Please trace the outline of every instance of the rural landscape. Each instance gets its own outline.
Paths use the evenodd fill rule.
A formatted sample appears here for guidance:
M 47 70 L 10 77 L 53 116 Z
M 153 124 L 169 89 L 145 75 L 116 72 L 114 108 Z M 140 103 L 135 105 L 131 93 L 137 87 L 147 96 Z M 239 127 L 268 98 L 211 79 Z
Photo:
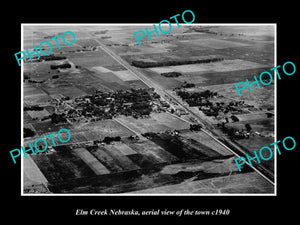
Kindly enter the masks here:
M 273 159 L 259 163 L 253 162 L 254 168 L 245 164 L 240 173 L 234 160 L 239 156 L 254 156 L 253 151 L 274 142 L 275 100 L 275 84 L 260 87 L 252 86 L 253 92 L 248 89 L 243 90 L 242 97 L 238 96 L 234 84 L 248 79 L 254 81 L 253 76 L 274 67 L 275 25 L 201 25 L 197 24 L 175 27 L 169 34 L 153 35 L 151 40 L 146 36 L 137 43 L 132 33 L 144 29 L 145 25 L 129 24 L 29 25 L 23 24 L 23 49 L 33 50 L 33 46 L 67 31 L 72 31 L 76 36 L 76 42 L 70 46 L 60 42 L 60 49 L 54 44 L 50 55 L 37 57 L 30 61 L 28 57 L 22 61 L 23 123 L 23 146 L 27 147 L 37 139 L 65 128 L 71 132 L 71 140 L 67 143 L 62 143 L 55 139 L 56 147 L 49 139 L 47 152 L 34 154 L 28 154 L 28 158 L 23 158 L 22 172 L 23 194 L 128 194 L 133 195 L 156 194 L 221 194 L 274 194 L 275 163 Z M 150 30 L 152 25 L 145 26 Z M 44 52 L 50 50 L 45 47 Z

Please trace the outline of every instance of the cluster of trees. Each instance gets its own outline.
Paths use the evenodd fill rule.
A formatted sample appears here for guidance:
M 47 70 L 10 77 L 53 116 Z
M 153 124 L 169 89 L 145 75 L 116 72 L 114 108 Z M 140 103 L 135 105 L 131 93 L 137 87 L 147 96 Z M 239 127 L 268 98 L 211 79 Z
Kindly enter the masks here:
M 104 39 L 108 39 L 113 37 L 111 36 L 102 36 L 99 38 Z M 128 46 L 128 45 L 127 44 L 127 46 Z
M 147 102 L 136 102 L 131 105 L 130 109 L 142 115 L 149 115 L 151 113 L 152 109 L 149 103 Z
M 267 118 L 271 118 L 275 115 L 272 113 L 266 113 L 267 117 Z
M 195 84 L 193 83 L 189 83 L 185 81 L 184 81 L 183 85 L 180 87 L 185 88 L 191 88 L 195 87 Z
M 24 138 L 29 137 L 31 137 L 35 135 L 35 134 L 31 129 L 25 128 L 23 130 Z
M 166 77 L 178 77 L 182 75 L 181 73 L 177 72 L 168 72 L 164 73 L 159 74 Z
M 245 127 L 248 132 L 250 132 L 252 129 L 250 125 L 251 124 L 246 123 L 248 124 L 245 124 Z
M 98 31 L 95 31 L 94 34 L 105 34 L 109 31 L 107 30 L 102 30 Z
M 96 51 L 97 49 L 97 47 L 96 46 L 92 46 L 86 45 L 88 46 L 82 46 L 82 48 L 80 49 L 78 49 L 70 51 L 68 52 L 76 53 L 77 52 L 92 51 Z
M 108 92 L 98 91 L 94 94 L 81 97 L 75 99 L 76 104 L 75 109 L 69 109 L 64 117 L 72 119 L 83 116 L 86 118 L 92 118 L 91 121 L 95 121 L 103 119 L 112 119 L 114 116 L 119 115 L 132 116 L 135 118 L 137 118 L 149 115 L 153 111 L 151 102 L 156 99 L 161 97 L 152 90 L 146 89 L 139 89 L 137 90 L 133 89 L 131 90 L 121 90 L 113 92 Z M 77 105 L 80 109 L 76 109 Z
M 152 96 L 147 90 L 134 90 L 129 91 L 120 91 L 112 93 L 105 93 L 99 92 L 95 95 L 88 97 L 94 105 L 99 106 L 110 106 L 110 114 L 119 113 L 129 115 L 137 114 L 138 115 L 148 115 L 151 113 L 152 109 L 150 102 L 153 98 L 159 98 L 160 96 L 154 92 Z M 127 105 L 126 103 L 132 103 Z
M 61 56 L 47 55 L 41 55 L 40 58 L 40 60 L 50 61 L 57 60 L 62 60 L 67 58 L 65 56 Z
M 210 117 L 211 116 L 217 117 L 219 114 L 218 110 L 210 108 L 211 109 L 201 109 L 202 111 L 205 115 Z
M 66 118 L 65 118 L 64 114 L 58 114 L 54 113 L 48 117 L 52 118 L 51 119 L 51 123 L 56 124 L 62 122 L 62 123 L 67 122 Z
M 229 137 L 234 137 L 234 133 L 236 129 L 235 129 L 231 127 L 229 127 L 229 128 L 224 125 L 224 123 L 222 123 L 222 127 L 221 128 L 223 129 L 221 129 L 223 133 L 227 134 Z
M 199 99 L 206 98 L 204 99 L 210 98 L 218 94 L 216 93 L 218 92 L 213 92 L 209 90 L 206 90 L 202 92 L 189 92 L 181 90 L 180 89 L 177 93 L 181 98 L 185 100 L 186 99 L 197 99 L 201 98 Z
M 238 122 L 239 121 L 238 117 L 237 117 L 234 115 L 232 115 L 231 118 L 233 121 L 234 122 Z
M 218 33 L 210 30 L 212 27 L 192 27 L 189 29 L 195 32 L 198 32 L 212 34 L 216 34 Z
M 105 137 L 103 140 L 104 143 L 109 144 L 114 141 L 120 141 L 121 139 L 121 137 L 119 136 L 115 136 L 117 137 Z
M 219 58 L 211 58 L 192 60 L 186 60 L 176 61 L 172 60 L 168 61 L 152 62 L 148 62 L 137 60 L 133 60 L 131 64 L 136 67 L 143 68 L 157 67 L 166 66 L 172 66 L 181 65 L 192 64 L 207 63 L 221 61 L 225 59 L 223 58 Z
M 190 130 L 193 131 L 200 131 L 202 127 L 200 124 L 190 124 Z
M 207 99 L 217 95 L 217 92 L 212 92 L 208 90 L 201 92 L 189 92 L 181 90 L 177 91 L 177 93 L 178 97 L 179 96 L 189 104 L 189 106 L 210 106 L 213 104 L 207 100 Z M 206 99 L 205 100 L 205 101 L 202 100 Z
M 226 127 L 224 122 L 223 124 L 222 122 L 221 127 L 221 129 L 223 133 L 227 134 L 230 138 L 241 139 L 245 138 L 249 138 L 249 134 L 246 134 L 244 129 L 240 130 L 239 130 L 232 127 Z M 249 123 L 245 124 L 246 131 L 249 132 L 253 129 L 251 127 Z M 218 126 L 220 125 L 219 123 Z
M 146 89 L 131 89 L 125 91 L 121 90 L 113 92 L 107 92 L 97 91 L 96 94 L 90 96 L 86 96 L 86 98 L 90 98 L 91 102 L 97 105 L 99 104 L 102 106 L 106 105 L 112 102 L 112 100 L 107 100 L 108 98 L 110 99 L 114 99 L 115 104 L 116 103 L 124 103 L 133 102 L 131 103 L 138 102 L 143 102 L 152 100 L 152 98 L 157 99 L 155 98 L 160 98 L 160 96 L 154 92 L 152 92 Z
M 31 83 L 44 83 L 44 80 L 39 81 L 28 79 L 28 82 Z
M 63 63 L 65 64 L 55 65 L 50 65 L 50 69 L 56 69 L 61 68 L 62 69 L 67 68 L 71 68 L 71 64 L 67 63 Z
M 32 72 L 28 72 L 26 70 L 23 74 L 24 76 L 24 80 L 29 79 L 30 79 L 31 73 Z
M 193 107 L 194 106 L 198 106 L 201 111 L 207 116 L 213 116 L 217 117 L 218 116 L 220 111 L 227 113 L 230 111 L 237 111 L 241 110 L 237 107 L 244 102 L 240 101 L 230 102 L 229 104 L 225 104 L 222 102 L 216 102 L 214 103 L 211 101 L 209 99 L 217 95 L 217 92 L 213 92 L 208 90 L 201 92 L 189 92 L 182 90 L 180 90 L 176 92 L 181 98 L 187 102 L 189 106 Z M 239 121 L 239 120 L 236 116 L 232 115 L 231 117 L 234 122 Z
M 24 111 L 42 111 L 44 108 L 45 107 L 35 106 L 25 106 L 24 109 Z

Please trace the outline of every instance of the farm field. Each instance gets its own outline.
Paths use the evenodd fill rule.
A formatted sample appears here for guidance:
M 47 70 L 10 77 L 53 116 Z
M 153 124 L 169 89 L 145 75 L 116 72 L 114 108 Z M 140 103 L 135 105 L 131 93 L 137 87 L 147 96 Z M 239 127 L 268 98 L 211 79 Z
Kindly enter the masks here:
M 146 140 L 136 142 L 126 141 L 125 139 L 125 142 L 129 147 L 135 151 L 140 154 L 146 155 L 148 158 L 152 158 L 152 160 L 157 162 L 160 163 L 165 163 L 169 164 L 173 162 L 175 162 L 179 160 L 178 158 L 154 143 L 154 142 Z
M 208 135 L 203 132 L 181 132 L 180 135 L 186 138 L 190 138 L 196 140 L 209 147 L 215 151 L 216 151 L 222 155 L 227 156 L 232 156 L 232 153 L 230 152 L 224 147 L 221 144 L 217 143 L 211 139 Z
M 151 40 L 146 36 L 137 43 L 133 33 L 146 28 L 153 29 L 152 24 L 134 25 L 101 24 L 68 26 L 69 25 L 24 25 L 23 34 L 23 47 L 31 50 L 41 42 L 70 30 L 76 35 L 76 41 L 71 45 L 67 45 L 61 41 L 61 49 L 53 45 L 51 56 L 23 62 L 23 127 L 34 132 L 32 136 L 24 138 L 24 146 L 63 128 L 69 129 L 71 136 L 69 143 L 61 143 L 55 135 L 53 141 L 59 143 L 56 147 L 47 139 L 49 148 L 45 152 L 30 156 L 23 169 L 24 178 L 22 182 L 27 193 L 65 193 L 69 194 L 80 193 L 104 194 L 133 193 L 138 195 L 147 193 L 178 194 L 270 193 L 274 193 L 274 185 L 261 176 L 250 167 L 246 166 L 239 172 L 234 160 L 235 155 L 216 140 L 222 140 L 222 136 L 229 140 L 229 135 L 224 127 L 244 135 L 251 133 L 248 138 L 232 139 L 232 143 L 249 153 L 273 142 L 274 134 L 274 84 L 258 88 L 252 85 L 253 93 L 246 89 L 242 90 L 242 97 L 238 96 L 234 84 L 248 79 L 253 81 L 253 76 L 274 67 L 274 26 L 243 25 L 235 26 L 205 26 L 197 24 L 189 26 L 173 27 L 172 32 L 158 37 L 153 35 Z M 177 94 L 179 89 L 189 93 L 206 92 L 198 99 L 193 95 L 190 100 L 191 107 Z M 275 162 L 271 160 L 263 164 L 268 170 L 274 173 Z M 66 40 L 72 42 L 72 35 L 66 35 Z M 250 124 L 251 131 L 245 131 L 246 124 Z M 67 139 L 67 134 L 61 133 L 62 139 Z M 207 135 L 204 131 L 213 134 L 215 139 Z M 45 46 L 43 51 L 47 52 L 49 48 Z
M 68 147 L 58 147 L 54 153 L 50 153 L 41 157 L 34 156 L 35 161 L 46 175 L 49 181 L 49 187 L 51 191 L 74 192 L 78 193 L 82 192 L 115 193 L 126 191 L 135 191 L 143 189 L 147 186 L 150 187 L 156 187 L 163 186 L 167 184 L 176 184 L 182 182 L 185 178 L 202 179 L 205 177 L 214 177 L 218 174 L 235 174 L 237 170 L 232 158 L 221 159 L 208 159 L 204 160 L 196 159 L 191 162 L 185 162 L 185 158 L 190 154 L 194 154 L 192 149 L 185 149 L 181 154 L 188 154 L 179 159 L 175 156 L 169 157 L 168 154 L 174 155 L 174 151 L 167 148 L 162 151 L 155 147 L 155 151 L 148 151 L 148 145 L 153 142 L 147 140 L 140 142 L 131 141 L 122 143 L 116 143 L 111 145 L 95 146 L 84 148 L 76 148 L 72 150 Z M 79 173 L 77 167 L 83 163 L 86 165 L 84 173 Z M 54 176 L 50 176 L 49 171 L 50 168 L 60 171 Z M 62 172 L 60 168 L 64 162 L 67 168 Z M 131 179 L 127 180 L 125 174 L 132 174 Z M 86 186 L 85 181 L 90 181 L 93 185 Z M 122 174 L 125 176 L 121 179 L 121 184 L 119 179 Z M 185 176 L 179 175 L 184 172 Z M 141 153 L 141 149 L 145 149 Z M 173 158 L 173 161 L 168 161 Z M 134 149 L 140 149 L 136 151 Z
M 35 163 L 32 159 L 30 155 L 29 155 L 27 160 L 24 160 L 24 166 L 25 170 L 23 171 L 24 181 L 24 185 L 39 184 L 47 183 L 48 182 L 47 180 Z
M 27 111 L 28 115 L 33 119 L 36 118 L 40 118 L 38 119 L 45 117 L 45 116 L 49 116 L 51 114 L 45 109 L 41 110 L 43 111 Z
M 239 34 L 243 35 L 238 37 L 244 39 L 245 39 L 250 36 L 251 36 L 251 40 L 256 37 L 256 39 L 260 40 L 264 40 L 266 39 L 272 41 L 272 39 L 270 38 L 274 37 L 273 31 L 273 27 L 271 26 L 265 25 L 267 26 L 246 26 L 248 27 L 242 26 L 226 26 L 222 27 L 222 26 L 215 27 L 211 27 L 210 30 L 212 31 L 221 32 L 228 35 L 229 34 Z
M 275 142 L 274 137 L 263 137 L 257 136 L 255 137 L 250 137 L 249 139 L 245 139 L 237 140 L 234 142 L 238 144 L 250 155 L 248 156 L 254 157 L 254 151 L 259 152 L 260 149 L 265 146 L 270 146 L 271 143 Z M 274 154 L 275 156 L 274 148 L 270 147 L 273 151 L 273 157 L 267 161 L 261 161 L 261 164 L 267 167 L 269 170 L 274 172 Z M 268 158 L 270 155 L 271 154 L 267 151 L 265 151 L 262 153 L 263 157 Z
M 133 135 L 134 133 L 125 127 L 121 125 L 117 122 L 113 120 L 101 120 L 99 121 L 82 124 L 74 124 L 74 129 L 69 130 L 73 134 L 87 134 L 83 136 L 89 137 L 91 133 L 94 133 L 98 138 L 96 139 L 102 139 L 107 136 L 121 136 L 121 137 Z
M 74 53 L 68 53 L 68 57 L 75 65 L 83 67 L 87 67 L 106 66 L 112 66 L 117 64 L 117 62 L 104 52 L 100 50 L 98 51 L 88 52 L 88 54 L 84 52 Z
M 156 187 L 163 186 L 167 184 L 177 184 L 183 182 L 183 180 L 193 178 L 192 181 L 199 179 L 207 178 L 227 174 L 236 174 L 237 170 L 231 154 L 225 149 L 220 146 L 217 149 L 207 135 L 201 132 L 186 132 L 180 133 L 179 138 L 166 134 L 161 134 L 154 136 L 148 140 L 131 140 L 127 138 L 120 142 L 116 142 L 111 144 L 97 145 L 90 144 L 85 147 L 76 148 L 72 145 L 54 147 L 54 151 L 49 152 L 44 154 L 32 155 L 31 156 L 46 178 L 50 191 L 75 192 L 77 193 L 86 192 L 90 193 L 96 191 L 100 193 L 104 192 L 113 193 L 128 191 L 137 191 L 142 189 L 146 186 L 151 187 Z M 123 179 L 124 183 L 114 186 L 121 180 L 114 180 L 118 177 L 130 173 L 136 174 L 129 180 Z M 93 185 L 85 186 L 85 180 L 89 180 Z M 187 173 L 183 177 L 181 173 Z
M 51 99 L 49 95 L 42 90 L 33 86 L 24 84 L 24 103 L 28 105 L 44 104 L 45 103 L 49 100 Z
M 246 69 L 239 69 L 233 66 L 232 69 L 220 67 L 220 69 L 226 71 L 219 71 L 216 68 L 212 69 L 208 69 L 203 68 L 202 64 L 196 64 L 180 66 L 159 67 L 144 69 L 139 69 L 142 71 L 150 78 L 166 89 L 171 89 L 176 88 L 181 86 L 184 82 L 193 83 L 198 86 L 202 87 L 215 85 L 220 85 L 221 88 L 223 85 L 227 85 L 228 88 L 230 83 L 232 86 L 231 91 L 236 91 L 234 84 L 240 82 L 245 81 L 247 78 L 249 81 L 254 80 L 254 75 L 258 75 L 269 68 L 263 65 L 249 63 L 254 67 Z M 178 77 L 165 77 L 159 74 L 167 72 L 180 72 L 182 75 Z M 232 64 L 239 64 L 237 60 Z M 213 64 L 212 62 L 208 64 Z M 213 68 L 213 65 L 210 66 Z M 254 66 L 258 66 L 257 68 Z
M 246 43 L 236 42 L 232 41 L 208 38 L 207 39 L 203 38 L 199 38 L 201 39 L 194 39 L 192 43 L 190 40 L 182 40 L 179 42 L 183 42 L 188 45 L 190 44 L 195 45 L 202 47 L 210 48 L 215 49 L 222 49 L 226 48 L 243 47 L 251 45 Z
M 63 84 L 55 85 L 54 87 L 49 85 L 43 85 L 42 88 L 50 97 L 62 96 L 74 98 L 74 97 L 83 96 L 87 94 L 75 86 L 67 83 L 65 83 Z
M 149 77 L 150 77 L 158 81 L 163 86 L 168 89 L 177 87 L 183 84 L 184 82 L 193 83 L 198 86 L 205 86 L 213 84 L 224 84 L 241 82 L 247 80 L 245 79 L 254 80 L 252 75 L 259 74 L 266 70 L 266 66 L 261 64 L 241 60 L 225 60 L 221 62 L 210 63 L 206 64 L 197 64 L 177 66 L 161 67 L 149 68 L 150 71 L 157 73 L 157 75 L 152 75 L 152 73 L 148 71 Z M 159 73 L 165 73 L 167 72 L 179 72 L 183 75 L 175 78 L 161 79 Z M 161 83 L 162 80 L 166 82 Z M 233 83 L 234 90 L 235 88 Z
M 38 134 L 42 135 L 49 132 L 56 132 L 63 128 L 69 129 L 73 126 L 71 125 L 66 123 L 62 124 L 57 124 L 53 125 L 50 121 L 45 121 L 47 122 L 39 122 L 31 123 L 31 124 L 34 128 L 34 129 Z
M 74 153 L 86 163 L 96 175 L 108 174 L 110 173 L 108 169 L 104 166 L 90 153 L 85 149 L 84 148 L 74 149 Z
M 150 117 L 151 118 L 144 118 L 136 119 L 129 117 L 118 117 L 118 120 L 122 121 L 124 123 L 129 127 L 134 130 L 140 133 L 155 132 L 164 132 L 164 131 L 177 129 L 178 130 L 187 129 L 189 128 L 189 124 L 183 121 L 178 119 L 170 114 L 166 113 L 152 113 Z
M 265 67 L 265 65 L 260 64 L 242 60 L 238 59 L 234 59 L 236 60 L 226 60 L 218 62 L 214 62 L 203 64 L 197 64 L 185 65 L 173 66 L 163 67 L 151 68 L 152 71 L 160 73 L 167 72 L 172 72 L 172 71 L 184 73 L 185 72 L 198 72 L 203 73 L 208 71 L 219 72 L 224 72 L 231 71 L 248 69 L 259 68 Z
M 161 194 L 166 194 L 170 191 L 173 193 L 179 194 L 183 193 L 188 194 L 192 193 L 195 194 L 206 194 L 210 193 L 217 194 L 240 193 L 268 193 L 273 191 L 273 188 L 254 172 L 249 173 L 240 175 L 239 174 L 222 177 L 206 179 L 202 180 L 194 180 L 188 183 L 184 183 L 170 185 L 137 191 L 131 192 L 133 194 L 158 193 Z
M 137 80 L 137 76 L 136 78 L 132 73 L 127 70 L 123 70 L 119 71 L 115 71 L 114 74 L 118 76 L 118 77 L 124 81 L 132 81 Z

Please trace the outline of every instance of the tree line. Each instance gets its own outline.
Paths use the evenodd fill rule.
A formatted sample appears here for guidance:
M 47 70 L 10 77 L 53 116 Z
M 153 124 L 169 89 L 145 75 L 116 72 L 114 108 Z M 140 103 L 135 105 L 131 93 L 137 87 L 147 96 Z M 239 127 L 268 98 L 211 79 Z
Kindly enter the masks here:
M 219 58 L 220 57 L 216 58 L 199 59 L 195 60 L 186 60 L 176 61 L 172 60 L 168 61 L 150 62 L 148 62 L 137 60 L 133 60 L 131 64 L 136 67 L 143 68 L 157 67 L 168 66 L 184 65 L 189 64 L 209 63 L 212 62 L 222 61 L 225 59 L 223 58 Z

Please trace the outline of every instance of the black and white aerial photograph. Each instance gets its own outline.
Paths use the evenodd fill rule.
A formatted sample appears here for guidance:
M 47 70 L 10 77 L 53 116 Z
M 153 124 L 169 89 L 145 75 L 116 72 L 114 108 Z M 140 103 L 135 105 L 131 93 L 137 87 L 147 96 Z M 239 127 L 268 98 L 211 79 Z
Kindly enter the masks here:
M 255 82 L 254 78 L 276 66 L 276 23 L 256 24 L 203 24 L 199 23 L 187 24 L 181 23 L 179 28 L 173 21 L 171 31 L 166 34 L 169 27 L 165 22 L 162 27 L 165 33 L 159 31 L 147 34 L 145 28 L 152 32 L 154 22 L 145 24 L 119 24 L 115 23 L 83 24 L 67 23 L 63 24 L 22 24 L 22 51 L 34 52 L 36 45 L 37 51 L 24 57 L 22 61 L 22 117 L 23 147 L 28 150 L 39 139 L 44 139 L 48 142 L 39 141 L 36 148 L 48 150 L 37 152 L 27 151 L 27 159 L 22 154 L 22 195 L 196 195 L 276 195 L 276 161 L 272 158 L 268 160 L 252 160 L 252 166 L 244 162 L 239 168 L 235 160 L 239 157 L 255 157 L 254 152 L 275 142 L 276 94 L 275 80 L 268 85 L 248 85 L 238 94 L 235 84 L 241 82 Z M 62 128 L 70 131 L 70 141 L 62 142 L 68 138 L 65 132 L 58 133 Z

